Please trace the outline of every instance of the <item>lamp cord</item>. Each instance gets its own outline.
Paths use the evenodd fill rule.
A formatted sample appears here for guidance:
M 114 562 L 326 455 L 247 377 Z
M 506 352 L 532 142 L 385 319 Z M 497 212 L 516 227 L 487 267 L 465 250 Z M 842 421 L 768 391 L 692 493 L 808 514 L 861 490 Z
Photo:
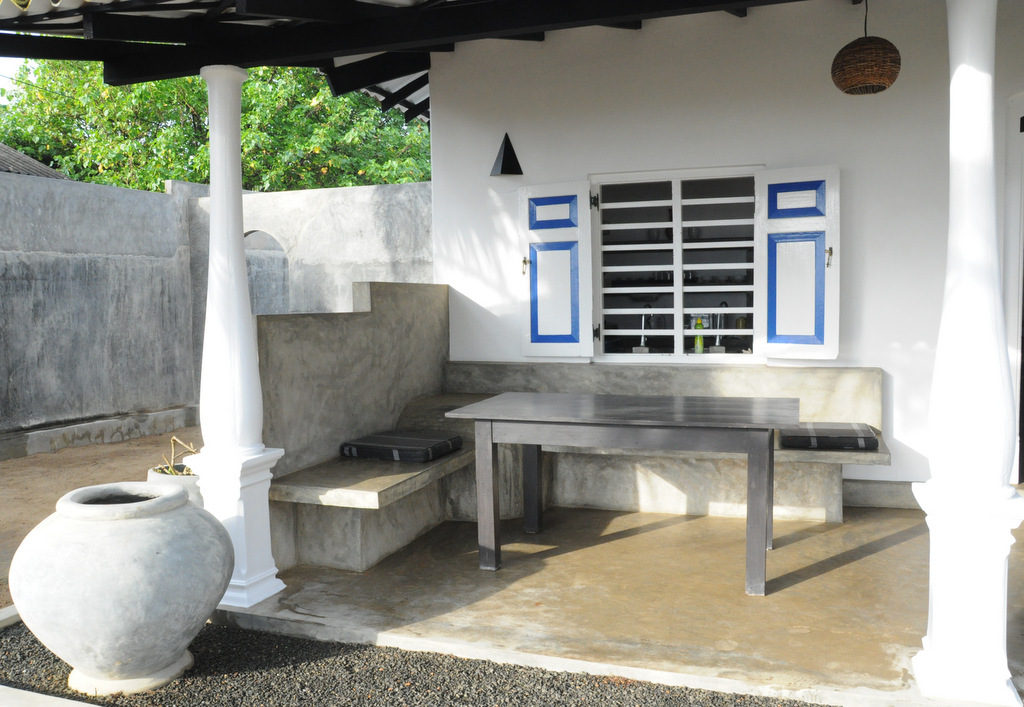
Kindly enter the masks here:
M 868 0 L 864 0 L 865 9 L 864 22 L 864 36 L 867 37 L 868 35 L 867 23 L 868 15 Z

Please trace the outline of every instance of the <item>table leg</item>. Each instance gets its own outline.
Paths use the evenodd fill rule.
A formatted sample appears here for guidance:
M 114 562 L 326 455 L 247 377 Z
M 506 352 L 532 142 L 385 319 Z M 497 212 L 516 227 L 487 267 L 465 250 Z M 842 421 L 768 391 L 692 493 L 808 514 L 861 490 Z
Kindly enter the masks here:
M 765 595 L 766 575 L 766 553 L 769 546 L 769 533 L 772 497 L 769 486 L 773 472 L 773 439 L 771 431 L 751 432 L 748 438 L 747 461 L 747 512 L 746 535 L 746 591 L 748 595 L 761 596 Z
M 497 570 L 501 565 L 500 517 L 499 491 L 497 480 L 497 462 L 496 446 L 493 442 L 492 423 L 488 420 L 478 420 L 475 424 L 475 452 L 479 561 L 480 569 Z
M 541 445 L 523 444 L 521 447 L 522 459 L 524 518 L 524 529 L 526 533 L 540 533 L 542 523 L 541 476 Z

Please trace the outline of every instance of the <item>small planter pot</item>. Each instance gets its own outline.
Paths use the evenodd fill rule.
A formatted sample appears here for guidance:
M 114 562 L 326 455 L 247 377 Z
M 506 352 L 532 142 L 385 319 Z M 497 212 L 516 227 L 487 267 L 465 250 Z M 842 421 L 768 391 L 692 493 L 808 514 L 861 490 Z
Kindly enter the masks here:
M 198 484 L 199 476 L 192 474 L 181 474 L 173 475 L 159 472 L 155 466 L 147 471 L 147 483 L 159 483 L 184 488 L 188 496 L 189 502 L 199 508 L 204 508 L 204 503 Z M 175 464 L 174 468 L 179 471 L 185 468 L 186 464 Z
M 92 695 L 138 692 L 153 689 L 176 678 L 193 664 L 188 646 L 218 604 L 230 580 L 234 560 L 230 535 L 211 514 L 188 503 L 185 490 L 162 484 L 127 482 L 80 488 L 61 497 L 53 514 L 30 532 L 14 554 L 9 574 L 11 595 L 24 623 L 48 649 L 73 667 L 68 683 L 72 689 Z

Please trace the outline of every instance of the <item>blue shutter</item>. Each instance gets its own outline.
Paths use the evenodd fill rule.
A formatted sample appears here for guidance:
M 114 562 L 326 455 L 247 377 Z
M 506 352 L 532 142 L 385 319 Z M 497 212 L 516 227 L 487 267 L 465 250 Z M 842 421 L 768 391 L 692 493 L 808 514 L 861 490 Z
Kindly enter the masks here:
M 835 167 L 763 171 L 756 174 L 755 247 L 757 333 L 756 346 L 768 359 L 779 358 L 834 359 L 838 354 L 839 313 L 839 172 Z
M 530 356 L 588 357 L 594 352 L 590 326 L 592 317 L 591 282 L 589 182 L 525 187 L 521 190 L 521 238 L 528 265 L 523 274 L 528 275 L 523 348 L 524 354 Z

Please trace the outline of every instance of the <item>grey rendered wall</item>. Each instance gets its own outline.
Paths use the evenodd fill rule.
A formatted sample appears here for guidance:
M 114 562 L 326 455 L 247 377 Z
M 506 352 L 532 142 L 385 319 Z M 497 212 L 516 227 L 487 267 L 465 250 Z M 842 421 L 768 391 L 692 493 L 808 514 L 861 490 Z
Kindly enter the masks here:
M 250 289 L 254 314 L 351 312 L 353 308 L 353 282 L 433 283 L 430 182 L 267 193 L 246 193 L 243 198 L 243 214 Z M 193 312 L 196 371 L 200 366 L 206 293 L 209 220 L 209 200 L 205 192 L 193 192 L 197 198 L 191 202 L 189 240 L 192 246 Z
M 361 283 L 355 287 L 355 313 L 271 315 L 258 318 L 257 327 L 264 412 L 263 442 L 269 447 L 282 447 L 287 451 L 272 471 L 277 477 L 338 456 L 341 442 L 385 429 L 392 429 L 406 404 L 415 397 L 441 393 L 449 345 L 447 285 Z
M 166 194 L 0 173 L 0 402 L 0 458 L 174 429 L 187 421 L 181 410 L 197 403 L 207 272 L 208 186 L 168 181 Z M 430 184 L 414 184 L 245 195 L 246 228 L 261 231 L 245 239 L 255 313 L 352 311 L 354 282 L 364 280 L 431 282 Z M 66 432 L 29 441 L 31 435 L 57 429 Z M 155 411 L 172 411 L 172 416 L 139 415 Z
M 168 195 L 43 178 L 0 174 L 0 349 L 0 431 L 185 406 L 195 401 L 192 343 L 192 310 L 186 202 Z
M 284 312 L 257 312 L 262 313 L 311 313 L 352 311 L 352 282 L 388 282 L 433 283 L 431 224 L 431 185 L 426 183 L 246 194 L 243 199 L 245 232 L 262 231 L 273 240 L 258 250 L 278 248 L 286 255 L 288 275 L 288 309 Z

